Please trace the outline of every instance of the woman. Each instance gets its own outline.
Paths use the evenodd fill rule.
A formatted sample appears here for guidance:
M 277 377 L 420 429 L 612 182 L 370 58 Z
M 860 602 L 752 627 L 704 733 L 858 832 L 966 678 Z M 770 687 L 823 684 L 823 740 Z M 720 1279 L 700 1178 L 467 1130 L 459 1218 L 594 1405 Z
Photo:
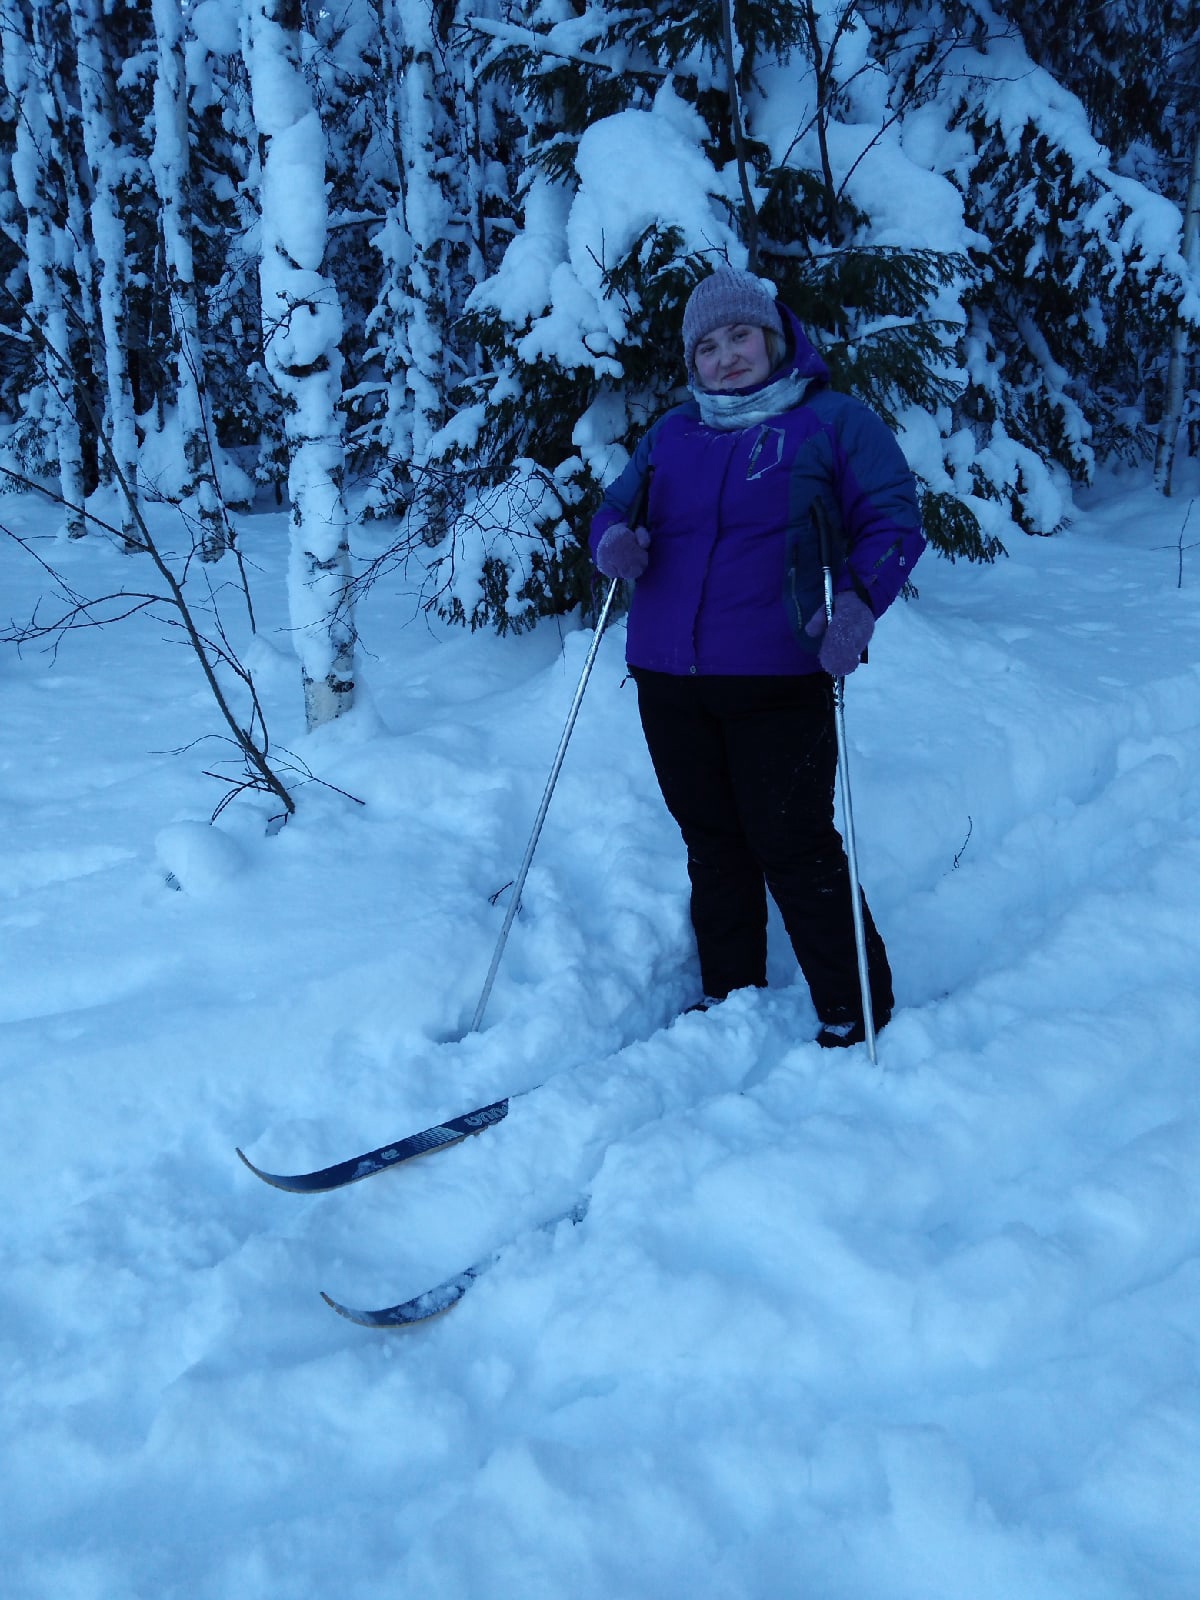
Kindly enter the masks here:
M 924 546 L 913 477 L 890 430 L 866 405 L 829 388 L 829 372 L 790 311 L 776 302 L 771 285 L 723 265 L 694 289 L 685 311 L 682 342 L 692 398 L 652 426 L 607 494 L 590 530 L 594 560 L 603 574 L 635 583 L 628 619 L 627 659 L 637 685 L 641 720 L 660 787 L 687 846 L 692 913 L 706 1003 L 766 981 L 767 891 L 776 902 L 820 1019 L 819 1043 L 828 1047 L 859 1043 L 865 1036 L 847 861 L 833 818 L 837 757 L 832 678 L 856 670 L 878 619 L 901 590 Z M 863 902 L 874 1028 L 890 1018 L 893 996 L 887 951 Z M 819 523 L 824 520 L 836 538 L 833 621 L 826 627 Z

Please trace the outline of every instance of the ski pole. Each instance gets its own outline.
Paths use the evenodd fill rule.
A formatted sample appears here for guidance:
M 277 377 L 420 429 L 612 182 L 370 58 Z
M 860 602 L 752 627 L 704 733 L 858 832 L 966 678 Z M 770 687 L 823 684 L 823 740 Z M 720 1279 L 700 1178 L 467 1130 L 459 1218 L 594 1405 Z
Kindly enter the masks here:
M 559 743 L 528 843 L 514 885 L 509 905 L 491 961 L 490 967 L 468 1032 L 475 1032 L 479 1029 L 513 922 L 519 909 L 521 895 L 588 682 L 620 580 L 613 578 L 598 616 L 591 643 Z
M 611 582 L 596 621 L 591 642 L 524 855 L 514 885 L 511 899 L 468 1033 L 479 1030 L 513 922 L 519 910 L 521 895 L 576 720 L 612 606 L 621 580 L 615 577 Z M 653 468 L 649 469 L 642 480 L 628 512 L 629 526 L 634 527 L 644 520 L 647 512 Z
M 841 790 L 844 840 L 849 872 L 853 922 L 866 1046 L 872 1064 L 876 1064 L 876 1040 L 866 944 L 865 926 L 858 868 L 844 711 L 844 676 L 833 677 L 833 693 L 839 781 Z M 813 515 L 817 526 L 820 542 L 827 627 L 832 623 L 834 606 L 831 529 L 825 508 L 818 499 L 813 505 Z

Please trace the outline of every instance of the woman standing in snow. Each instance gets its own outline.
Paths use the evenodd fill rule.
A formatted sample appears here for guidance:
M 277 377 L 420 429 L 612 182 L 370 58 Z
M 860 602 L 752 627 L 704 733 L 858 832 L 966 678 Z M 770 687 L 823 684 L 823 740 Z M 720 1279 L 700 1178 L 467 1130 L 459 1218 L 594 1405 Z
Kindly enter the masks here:
M 865 1037 L 847 859 L 833 819 L 837 753 L 832 679 L 857 669 L 878 618 L 901 590 L 924 546 L 913 477 L 890 430 L 868 406 L 830 389 L 827 369 L 790 311 L 776 302 L 772 285 L 724 265 L 694 289 L 685 311 L 682 341 L 692 399 L 664 415 L 643 438 L 628 466 L 608 490 L 590 531 L 594 560 L 603 574 L 635 583 L 628 619 L 627 659 L 637 685 L 642 725 L 662 793 L 687 846 L 692 915 L 706 1000 L 766 983 L 767 891 L 777 904 L 820 1019 L 819 1044 L 850 1045 Z M 874 1026 L 885 1026 L 894 1003 L 887 951 L 863 902 Z M 819 527 L 822 516 L 836 537 L 833 621 L 827 628 Z

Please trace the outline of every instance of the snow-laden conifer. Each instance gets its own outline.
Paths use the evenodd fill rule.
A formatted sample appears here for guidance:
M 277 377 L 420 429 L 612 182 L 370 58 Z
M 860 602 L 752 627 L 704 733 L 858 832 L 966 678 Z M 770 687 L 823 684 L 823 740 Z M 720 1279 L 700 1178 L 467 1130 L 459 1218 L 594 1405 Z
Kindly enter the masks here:
M 490 69 L 512 85 L 529 131 L 521 226 L 498 269 L 472 293 L 465 318 L 488 358 L 484 372 L 460 390 L 460 411 L 436 443 L 445 455 L 480 474 L 447 541 L 439 605 L 464 621 L 512 627 L 575 603 L 587 580 L 579 538 L 601 490 L 641 431 L 682 392 L 679 330 L 684 300 L 698 276 L 720 257 L 767 272 L 808 324 L 841 381 L 879 406 L 903 430 L 910 413 L 917 423 L 905 439 L 933 506 L 950 505 L 939 530 L 952 550 L 988 553 L 971 511 L 948 481 L 938 426 L 925 426 L 930 410 L 946 409 L 963 384 L 953 346 L 965 320 L 961 206 L 952 188 L 906 156 L 886 104 L 887 77 L 869 58 L 869 31 L 851 6 L 830 11 L 801 1 L 730 9 L 710 0 L 691 10 L 618 4 L 583 14 L 539 5 L 521 21 L 489 23 Z M 896 192 L 907 181 L 918 193 L 916 207 Z
M 955 413 L 964 434 L 954 475 L 960 486 L 969 480 L 1027 532 L 1052 533 L 1069 517 L 1071 484 L 1091 481 L 1098 460 L 1145 455 L 1144 413 L 1130 401 L 1143 399 L 1140 367 L 1151 341 L 1195 300 L 1180 250 L 1180 207 L 1115 166 L 1108 149 L 1095 138 L 1080 100 L 1031 61 L 1021 36 L 995 19 L 993 32 L 953 45 L 930 99 L 932 161 L 961 191 L 966 234 L 978 271 L 970 297 L 965 351 L 968 385 Z
M 1173 471 L 1180 430 L 1185 420 L 1187 396 L 1187 368 L 1197 320 L 1194 314 L 1190 320 L 1177 313 L 1171 333 L 1162 418 L 1159 427 L 1155 459 L 1155 483 L 1162 492 L 1169 494 L 1172 488 Z M 1186 198 L 1182 250 L 1186 265 L 1200 289 L 1200 122 L 1198 120 L 1192 166 Z M 1194 412 L 1200 409 L 1193 393 L 1192 400 Z
M 438 602 L 450 616 L 512 628 L 575 601 L 587 580 L 578 540 L 600 488 L 642 429 L 679 394 L 678 328 L 682 301 L 695 276 L 720 255 L 768 274 L 804 322 L 841 388 L 860 394 L 893 424 L 923 485 L 925 520 L 934 544 L 949 554 L 989 559 L 1016 530 L 1051 533 L 1069 517 L 1072 484 L 1090 481 L 1097 461 L 1145 449 L 1144 366 L 1163 323 L 1190 318 L 1196 295 L 1180 250 L 1180 208 L 1094 137 L 1083 102 L 1039 66 L 1004 7 L 973 0 L 867 6 L 859 0 L 788 0 L 771 6 L 712 0 L 689 9 L 615 1 L 602 9 L 536 4 L 473 26 L 488 42 L 487 70 L 508 83 L 527 129 L 520 227 L 499 268 L 470 295 L 465 322 L 485 355 L 484 369 L 458 391 L 459 410 L 434 447 L 463 470 L 464 507 L 445 545 Z

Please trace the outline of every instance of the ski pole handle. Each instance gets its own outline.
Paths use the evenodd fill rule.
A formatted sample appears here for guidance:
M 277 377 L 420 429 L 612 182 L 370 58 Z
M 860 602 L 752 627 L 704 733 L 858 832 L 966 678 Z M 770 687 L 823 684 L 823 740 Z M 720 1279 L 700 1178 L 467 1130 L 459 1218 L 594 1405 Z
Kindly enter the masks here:
M 810 514 L 818 535 L 820 558 L 823 576 L 825 613 L 827 624 L 831 623 L 833 618 L 833 577 L 832 568 L 833 546 L 833 536 L 828 510 L 821 499 L 815 498 L 812 503 Z

